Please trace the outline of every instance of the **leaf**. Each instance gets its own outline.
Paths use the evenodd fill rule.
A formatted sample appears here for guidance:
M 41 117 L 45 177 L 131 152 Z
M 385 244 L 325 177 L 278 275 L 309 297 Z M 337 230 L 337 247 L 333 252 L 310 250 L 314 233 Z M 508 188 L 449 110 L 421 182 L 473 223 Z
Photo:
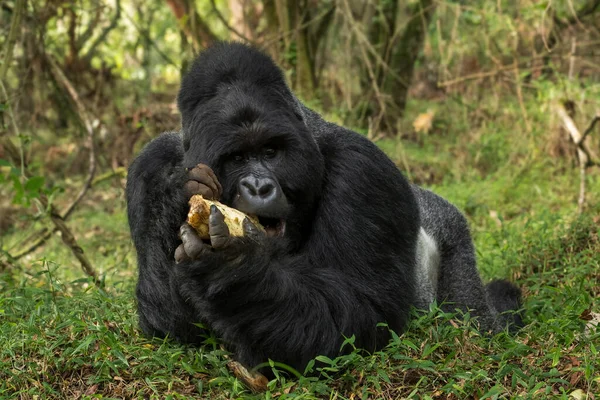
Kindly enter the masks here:
M 391 382 L 388 374 L 382 369 L 378 369 L 378 376 L 384 381 L 389 384 L 391 384 Z
M 425 346 L 425 348 L 422 354 L 422 358 L 426 358 L 438 348 L 442 344 L 438 343 L 435 343 L 435 344 L 431 346 L 429 345 Z
M 37 192 L 43 187 L 45 179 L 41 176 L 35 176 L 28 179 L 25 184 L 25 190 L 29 192 Z
M 577 389 L 575 390 L 569 394 L 569 398 L 571 398 L 577 400 L 582 400 L 586 398 L 586 396 L 582 389 Z
M 11 176 L 13 183 L 13 188 L 15 192 L 14 196 L 13 197 L 13 204 L 21 204 L 23 203 L 24 191 L 23 185 L 21 183 L 18 176 L 12 175 Z
M 498 386 L 493 386 L 491 389 L 482 396 L 479 398 L 482 400 L 488 398 L 497 398 L 497 395 L 501 393 L 502 393 L 502 388 Z
M 329 358 L 326 356 L 322 355 L 315 357 L 315 360 L 322 362 L 326 364 L 331 365 L 333 364 L 333 361 Z
M 0 159 L 0 167 L 7 166 L 12 166 L 12 165 L 9 161 L 2 159 Z

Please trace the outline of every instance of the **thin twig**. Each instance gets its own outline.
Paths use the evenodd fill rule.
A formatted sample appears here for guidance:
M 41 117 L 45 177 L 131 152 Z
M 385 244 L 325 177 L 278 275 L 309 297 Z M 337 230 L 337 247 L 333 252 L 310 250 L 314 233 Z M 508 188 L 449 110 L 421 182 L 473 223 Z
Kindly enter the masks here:
M 107 36 L 117 25 L 121 15 L 121 7 L 120 0 L 116 0 L 116 11 L 110 23 L 95 40 L 90 46 L 88 51 L 86 53 L 82 58 L 83 60 L 90 61 L 93 56 L 98 45 L 104 42 Z
M 48 228 L 42 228 L 23 242 L 30 242 L 37 237 L 36 241 L 28 247 L 11 256 L 11 259 L 18 260 L 36 250 L 47 242 L 58 229 L 56 227 L 50 231 Z M 102 182 L 117 176 L 123 178 L 127 176 L 127 170 L 124 168 L 118 168 L 113 171 L 111 171 L 94 179 L 91 185 L 93 187 Z M 63 213 L 63 219 L 66 220 L 70 214 Z M 67 210 L 72 209 L 70 205 Z
M 47 54 L 47 59 L 52 68 L 52 73 L 57 81 L 63 86 L 77 107 L 78 115 L 87 132 L 88 138 L 88 144 L 90 153 L 89 158 L 88 176 L 83 186 L 77 196 L 66 210 L 62 217 L 67 219 L 77 205 L 85 195 L 91 186 L 91 183 L 94 178 L 96 169 L 96 159 L 94 141 L 94 129 L 87 110 L 82 102 L 81 102 L 77 93 L 73 86 L 64 74 L 62 70 L 50 54 Z
M 522 90 L 519 68 L 516 58 L 514 60 L 514 66 L 515 84 L 517 96 L 521 112 L 522 113 L 526 128 L 528 133 L 531 133 L 532 128 L 528 117 L 527 110 L 525 106 L 523 97 Z
M 67 247 L 71 250 L 73 254 L 79 261 L 84 272 L 90 277 L 91 277 L 96 286 L 101 286 L 102 283 L 94 269 L 82 249 L 78 244 L 74 236 L 66 224 L 64 220 L 56 210 L 53 204 L 49 202 L 47 197 L 43 192 L 39 192 L 39 202 L 42 208 L 48 211 L 50 218 L 56 229 L 61 232 L 61 238 Z M 20 132 L 12 111 L 12 106 L 8 103 L 8 110 L 11 117 L 16 135 L 19 137 L 21 136 Z M 22 177 L 27 177 L 28 175 L 27 171 L 23 170 L 21 171 Z M 1 80 L 0 85 L 5 96 L 6 96 L 6 92 Z
M 577 43 L 575 37 L 572 38 L 572 39 L 570 55 L 569 56 L 568 80 L 572 80 L 574 72 L 575 62 L 575 56 Z
M 589 125 L 586 129 L 582 135 L 580 142 L 583 143 L 585 140 L 588 134 L 590 134 L 594 128 L 596 123 L 599 121 L 600 121 L 600 110 L 597 115 L 593 118 Z
M 141 36 L 143 36 L 151 45 L 156 51 L 161 58 L 169 64 L 179 69 L 181 66 L 175 62 L 170 58 L 160 49 L 156 43 L 146 31 L 138 26 L 138 25 L 130 15 L 125 11 L 125 16 L 128 20 Z

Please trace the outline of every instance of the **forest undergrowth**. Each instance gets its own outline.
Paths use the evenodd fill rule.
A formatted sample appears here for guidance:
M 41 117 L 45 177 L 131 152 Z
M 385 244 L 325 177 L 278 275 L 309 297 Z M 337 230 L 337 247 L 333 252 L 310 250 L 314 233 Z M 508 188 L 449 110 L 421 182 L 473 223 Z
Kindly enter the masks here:
M 101 278 L 104 287 L 99 290 L 79 268 L 79 263 L 56 234 L 43 246 L 0 275 L 0 397 L 29 398 L 296 398 L 365 399 L 369 398 L 462 399 L 533 398 L 600 399 L 600 332 L 592 327 L 598 319 L 600 288 L 600 170 L 588 169 L 585 211 L 578 213 L 579 175 L 572 149 L 553 133 L 561 128 L 534 96 L 526 104 L 529 132 L 515 97 L 485 101 L 472 108 L 450 100 L 436 103 L 431 129 L 418 133 L 408 125 L 398 139 L 381 139 L 376 142 L 412 180 L 446 197 L 465 213 L 473 232 L 482 279 L 509 278 L 524 290 L 525 327 L 514 336 L 501 334 L 491 338 L 480 335 L 467 318 L 445 314 L 435 307 L 414 317 L 407 332 L 396 335 L 385 349 L 370 355 L 358 350 L 333 360 L 320 356 L 321 365 L 312 376 L 299 378 L 279 371 L 265 393 L 253 394 L 227 369 L 227 356 L 216 337 L 207 337 L 205 345 L 197 348 L 142 336 L 137 326 L 134 293 L 136 277 L 135 254 L 128 232 L 123 191 L 125 178 L 118 174 L 94 185 L 68 223 Z M 1 238 L 2 248 L 10 251 L 23 245 L 29 235 L 48 222 L 41 217 L 34 223 L 18 220 Z M 55 204 L 67 203 L 82 182 L 74 179 L 54 182 L 65 191 L 56 195 Z M 431 103 L 410 102 L 405 121 L 413 121 Z M 560 156 L 551 151 L 559 145 L 568 150 Z

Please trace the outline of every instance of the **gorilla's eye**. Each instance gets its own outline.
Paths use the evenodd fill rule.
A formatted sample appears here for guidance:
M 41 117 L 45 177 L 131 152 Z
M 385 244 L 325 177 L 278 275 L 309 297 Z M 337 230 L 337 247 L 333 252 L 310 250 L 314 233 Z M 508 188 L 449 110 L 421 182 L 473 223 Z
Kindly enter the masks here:
M 235 153 L 231 155 L 231 157 L 235 162 L 239 162 L 243 161 L 244 158 L 242 154 L 240 153 Z
M 271 147 L 268 147 L 264 149 L 263 153 L 265 157 L 269 159 L 273 158 L 277 155 L 277 151 L 275 148 Z

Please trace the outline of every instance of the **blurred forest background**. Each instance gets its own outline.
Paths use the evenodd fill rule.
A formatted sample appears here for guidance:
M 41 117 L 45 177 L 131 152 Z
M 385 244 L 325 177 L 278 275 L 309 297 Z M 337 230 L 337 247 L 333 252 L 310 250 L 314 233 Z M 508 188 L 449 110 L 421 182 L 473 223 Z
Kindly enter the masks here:
M 127 166 L 142 146 L 163 131 L 180 129 L 175 98 L 182 73 L 198 53 L 217 40 L 245 41 L 268 51 L 283 68 L 291 87 L 306 104 L 322 112 L 327 118 L 365 134 L 385 151 L 412 180 L 447 197 L 465 212 L 473 229 L 484 277 L 507 276 L 528 287 L 525 292 L 544 299 L 542 285 L 565 275 L 564 285 L 579 285 L 580 291 L 570 302 L 576 315 L 589 308 L 593 298 L 599 296 L 598 260 L 587 256 L 582 274 L 553 270 L 574 254 L 600 252 L 597 227 L 600 222 L 600 36 L 600 0 L 401 0 L 0 0 L 0 289 L 48 286 L 50 294 L 71 293 L 97 285 L 123 286 L 124 308 L 132 309 L 131 289 L 135 275 L 135 258 L 129 238 L 123 193 Z M 27 315 L 42 294 L 31 294 L 31 304 L 20 310 L 0 301 L 0 315 Z M 568 382 L 565 387 L 599 388 L 592 376 Z M 14 375 L 1 376 L 13 390 L 24 377 L 13 371 Z M 528 306 L 542 310 L 553 307 L 541 301 Z M 103 375 L 97 371 L 91 374 L 101 383 Z M 538 281 L 527 281 L 533 273 Z
M 598 113 L 600 65 L 600 0 L 495 2 L 490 1 L 290 0 L 252 1 L 157 0 L 67 1 L 4 0 L 1 4 L 2 86 L 0 156 L 4 166 L 16 167 L 4 180 L 0 232 L 11 228 L 32 198 L 39 198 L 39 190 L 51 193 L 50 201 L 40 199 L 57 219 L 66 219 L 98 178 L 124 177 L 126 167 L 137 150 L 160 132 L 179 129 L 179 118 L 174 102 L 181 75 L 197 53 L 217 40 L 242 40 L 266 49 L 286 71 L 290 85 L 307 104 L 331 115 L 336 121 L 364 132 L 373 140 L 393 139 L 396 147 L 404 141 L 420 143 L 427 136 L 442 136 L 453 132 L 466 146 L 484 144 L 475 154 L 475 172 L 484 175 L 497 167 L 495 157 L 525 165 L 533 153 L 544 153 L 549 159 L 565 157 L 579 163 L 571 134 L 561 128 L 568 117 L 582 133 Z M 398 158 L 415 181 L 428 184 L 441 181 L 448 172 L 433 165 L 408 165 L 406 156 Z M 61 212 L 52 202 L 61 200 L 66 180 L 85 179 L 79 196 Z M 494 124 L 508 115 L 516 137 L 482 135 L 480 127 Z M 591 135 L 584 149 L 588 165 L 598 160 L 597 135 Z M 45 232 L 27 241 L 32 246 L 50 233 Z M 469 156 L 459 149 L 458 159 Z M 4 256 L 14 259 L 13 249 Z M 16 259 L 26 250 L 18 249 Z

